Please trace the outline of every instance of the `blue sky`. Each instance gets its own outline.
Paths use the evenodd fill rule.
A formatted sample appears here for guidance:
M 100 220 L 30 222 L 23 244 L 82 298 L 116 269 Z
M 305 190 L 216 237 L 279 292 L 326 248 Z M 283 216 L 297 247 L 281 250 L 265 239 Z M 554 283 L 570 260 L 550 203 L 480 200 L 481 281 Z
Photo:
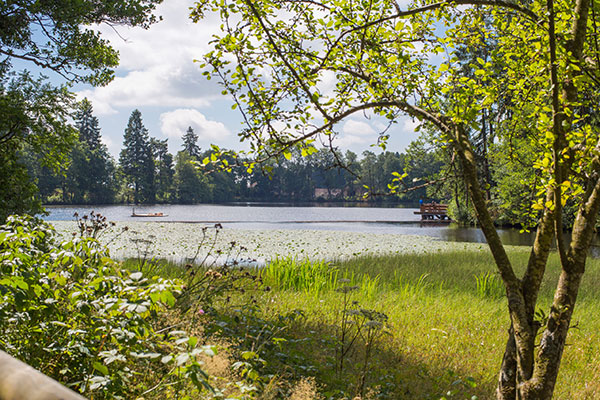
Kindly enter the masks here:
M 195 59 L 200 59 L 209 49 L 208 43 L 212 35 L 219 32 L 220 20 L 210 18 L 194 24 L 188 17 L 189 9 L 194 3 L 189 0 L 166 0 L 156 11 L 164 19 L 147 30 L 135 28 L 118 27 L 116 31 L 106 26 L 99 27 L 102 33 L 120 53 L 120 65 L 116 72 L 116 79 L 105 87 L 76 86 L 75 90 L 80 98 L 86 97 L 92 101 L 95 115 L 99 118 L 103 138 L 113 156 L 117 157 L 123 141 L 123 133 L 131 112 L 137 108 L 142 112 L 143 121 L 151 136 L 161 139 L 168 138 L 169 150 L 174 153 L 181 149 L 181 137 L 190 125 L 199 136 L 199 145 L 204 149 L 213 143 L 225 148 L 240 150 L 246 147 L 239 143 L 237 134 L 242 128 L 239 111 L 231 109 L 232 101 L 229 97 L 221 95 L 221 88 L 215 80 L 207 81 Z M 349 149 L 357 153 L 367 150 L 378 152 L 378 148 L 368 147 L 377 141 L 378 133 L 385 128 L 383 122 L 359 116 L 354 116 L 341 124 L 338 130 L 342 133 L 335 141 L 342 150 Z M 410 119 L 400 119 L 388 132 L 391 136 L 388 147 L 392 151 L 403 151 L 407 145 L 419 136 L 413 131 L 417 124 Z

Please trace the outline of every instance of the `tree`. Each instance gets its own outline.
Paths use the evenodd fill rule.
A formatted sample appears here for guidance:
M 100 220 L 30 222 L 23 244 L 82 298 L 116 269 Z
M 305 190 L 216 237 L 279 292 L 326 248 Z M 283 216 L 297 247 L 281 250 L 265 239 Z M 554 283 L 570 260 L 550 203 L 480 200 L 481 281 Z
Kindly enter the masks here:
M 178 202 L 184 204 L 192 204 L 206 202 L 210 201 L 211 197 L 211 188 L 206 177 L 200 173 L 200 172 L 192 162 L 191 156 L 186 151 L 181 151 L 176 155 L 175 174 L 175 180 L 177 199 Z
M 0 65 L 0 169 L 11 177 L 11 190 L 0 191 L 0 215 L 9 215 L 13 213 L 38 213 L 43 210 L 39 200 L 30 200 L 31 188 L 35 188 L 33 178 L 27 171 L 22 157 L 25 150 L 36 153 L 38 162 L 44 167 L 56 172 L 67 163 L 70 148 L 76 142 L 76 131 L 69 123 L 69 114 L 68 109 L 72 103 L 73 97 L 65 88 L 56 88 L 46 83 L 41 79 L 33 79 L 30 73 L 12 74 L 5 73 Z M 0 222 L 4 222 L 4 218 L 0 218 Z
M 0 4 L 0 89 L 0 157 L 1 169 L 5 171 L 22 166 L 18 156 L 25 148 L 38 154 L 41 163 L 52 170 L 59 171 L 64 167 L 76 138 L 76 132 L 70 122 L 70 113 L 74 104 L 73 97 L 66 85 L 56 86 L 49 83 L 46 77 L 35 78 L 25 69 L 27 65 L 56 73 L 69 82 L 86 82 L 95 85 L 107 84 L 113 77 L 113 69 L 118 63 L 118 54 L 92 25 L 103 24 L 147 27 L 158 19 L 151 13 L 162 0 L 120 0 L 100 2 L 93 0 L 64 0 L 45 2 L 14 0 Z M 17 197 L 0 203 L 14 205 L 13 209 L 3 209 L 0 214 L 9 214 L 13 212 L 40 212 L 38 207 L 28 208 L 24 204 L 33 204 L 24 198 L 20 205 Z M 22 182 L 24 189 L 32 184 L 26 174 L 14 174 L 29 180 Z M 8 191 L 1 191 L 0 198 L 7 195 Z M 27 189 L 21 193 L 29 193 Z
M 198 135 L 194 133 L 194 129 L 190 126 L 186 132 L 183 137 L 183 150 L 187 152 L 191 157 L 196 159 L 200 157 L 200 148 L 197 144 L 198 139 Z
M 84 99 L 80 104 L 75 116 L 76 126 L 79 132 L 79 144 L 73 148 L 71 155 L 71 163 L 67 175 L 68 180 L 75 183 L 76 192 L 75 201 L 96 204 L 110 203 L 114 200 L 115 188 L 114 175 L 115 169 L 114 164 L 106 146 L 102 143 L 98 120 L 93 114 L 93 107 L 88 100 Z
M 0 186 L 3 190 L 0 190 L 0 223 L 4 223 L 7 217 L 12 214 L 33 213 L 39 213 L 43 212 L 42 204 L 37 195 L 37 188 L 30 178 L 28 171 L 25 165 L 19 161 L 16 151 L 10 148 L 17 145 L 9 142 L 0 154 Z
M 46 4 L 22 0 L 4 2 L 0 7 L 0 23 L 3 28 L 0 34 L 0 51 L 6 64 L 16 60 L 33 64 L 39 67 L 54 71 L 70 81 L 104 84 L 111 80 L 113 75 L 112 69 L 118 65 L 118 53 L 103 39 L 98 31 L 90 27 L 97 24 L 140 26 L 145 28 L 158 20 L 152 13 L 161 0 L 122 0 L 103 2 L 91 0 L 61 0 Z
M 84 98 L 79 105 L 79 107 L 75 114 L 76 126 L 79 132 L 79 141 L 86 144 L 91 151 L 102 147 L 101 136 L 98 119 L 93 114 L 93 107 L 90 101 L 86 98 Z
M 329 0 L 230 1 L 204 0 L 192 15 L 198 19 L 211 9 L 219 12 L 226 28 L 221 38 L 213 41 L 213 49 L 205 58 L 244 114 L 248 127 L 239 135 L 250 142 L 251 154 L 257 163 L 284 153 L 296 146 L 307 152 L 319 136 L 324 140 L 336 135 L 337 124 L 355 113 L 368 113 L 394 122 L 400 112 L 419 119 L 438 133 L 436 138 L 451 149 L 461 165 L 461 172 L 481 227 L 506 290 L 508 309 L 511 322 L 496 394 L 499 399 L 548 399 L 552 396 L 600 204 L 600 144 L 592 117 L 598 103 L 600 51 L 594 36 L 599 27 L 600 5 L 586 0 L 511 2 L 504 0 L 458 0 L 433 3 L 421 2 L 404 11 L 396 0 Z M 529 212 L 536 216 L 536 238 L 522 276 L 518 276 L 497 233 L 481 179 L 471 132 L 479 129 L 480 112 L 503 99 L 509 98 L 507 119 L 496 140 L 509 142 L 514 131 L 526 132 L 525 139 L 538 149 L 529 167 L 536 171 L 537 187 Z M 536 316 L 537 298 L 553 241 L 557 241 L 562 270 L 548 318 L 542 322 Z M 469 65 L 471 76 L 463 74 L 454 50 L 462 46 L 473 48 L 482 46 L 481 35 L 471 35 L 474 25 L 485 31 L 483 37 L 492 36 L 497 44 L 488 61 L 477 56 Z M 577 210 L 570 242 L 563 240 L 563 206 L 572 201 Z M 431 62 L 433 53 L 444 60 L 440 64 Z M 503 71 L 498 78 L 493 69 Z M 327 76 L 327 90 L 322 86 Z
M 127 127 L 124 134 L 124 142 L 119 161 L 126 181 L 133 190 L 133 198 L 134 204 L 143 203 L 152 203 L 155 199 L 155 186 L 154 188 L 155 170 L 153 152 L 149 136 L 148 131 L 143 124 L 140 111 L 136 109 L 132 113 L 129 119 Z
M 169 202 L 173 198 L 174 182 L 174 172 L 173 155 L 168 152 L 168 148 L 167 139 L 159 140 L 152 138 L 151 140 L 151 144 L 153 151 L 155 167 L 155 173 L 156 195 L 158 201 L 163 202 Z

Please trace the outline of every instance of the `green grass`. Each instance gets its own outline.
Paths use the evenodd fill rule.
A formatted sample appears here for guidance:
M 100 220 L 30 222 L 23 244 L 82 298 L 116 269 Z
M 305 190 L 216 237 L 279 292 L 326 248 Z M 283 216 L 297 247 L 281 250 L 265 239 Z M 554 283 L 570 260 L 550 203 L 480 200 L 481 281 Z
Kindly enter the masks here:
M 336 334 L 340 329 L 340 311 L 343 307 L 344 294 L 337 289 L 344 286 L 358 286 L 359 290 L 346 292 L 357 309 L 362 307 L 385 313 L 389 318 L 389 334 L 377 338 L 366 381 L 375 398 L 390 399 L 438 399 L 443 396 L 464 399 L 476 395 L 480 399 L 492 398 L 507 335 L 508 321 L 506 300 L 491 257 L 487 252 L 457 251 L 456 252 L 414 255 L 366 256 L 344 261 L 312 263 L 287 259 L 276 260 L 259 272 L 265 284 L 273 290 L 267 292 L 235 294 L 217 310 L 224 316 L 240 312 L 232 310 L 231 303 L 244 303 L 250 295 L 256 304 L 254 324 L 277 325 L 280 339 L 275 349 L 268 352 L 269 346 L 264 346 L 265 371 L 276 374 L 283 380 L 292 382 L 306 375 L 315 376 L 321 392 L 330 394 L 340 389 L 353 396 L 364 359 L 364 345 L 359 345 L 349 354 L 346 371 L 336 373 Z M 600 319 L 598 315 L 600 300 L 600 260 L 589 260 L 584 279 L 562 363 L 555 394 L 556 399 L 575 399 L 600 398 Z M 539 306 L 546 311 L 551 301 L 560 270 L 557 256 L 552 254 L 540 294 Z M 516 249 L 509 255 L 516 269 L 521 273 L 527 262 L 528 253 Z M 282 316 L 293 310 L 302 310 L 303 318 L 295 318 L 282 326 Z M 246 346 L 254 346 L 262 339 L 245 333 Z M 178 267 L 171 264 L 167 269 L 169 276 L 177 275 Z

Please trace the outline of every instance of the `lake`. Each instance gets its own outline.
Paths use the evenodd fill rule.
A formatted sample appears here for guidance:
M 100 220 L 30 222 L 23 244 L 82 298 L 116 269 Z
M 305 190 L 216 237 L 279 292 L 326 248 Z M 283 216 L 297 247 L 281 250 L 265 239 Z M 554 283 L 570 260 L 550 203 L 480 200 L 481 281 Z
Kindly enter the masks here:
M 64 221 L 73 220 L 75 212 L 83 215 L 93 210 L 107 217 L 109 221 L 182 222 L 209 224 L 220 223 L 225 227 L 244 229 L 269 230 L 279 229 L 292 230 L 297 229 L 343 231 L 370 233 L 421 235 L 433 237 L 446 241 L 473 242 L 485 243 L 485 239 L 480 229 L 472 227 L 461 227 L 455 224 L 420 224 L 420 216 L 414 214 L 417 208 L 398 206 L 384 206 L 378 207 L 368 206 L 358 203 L 313 203 L 309 205 L 294 205 L 286 203 L 236 203 L 232 204 L 171 205 L 135 206 L 136 213 L 163 212 L 167 216 L 140 218 L 130 216 L 134 207 L 125 205 L 91 206 L 47 206 L 48 216 L 44 218 L 49 221 Z M 500 229 L 499 233 L 504 243 L 514 245 L 529 245 L 532 241 L 532 234 L 522 234 L 516 229 Z

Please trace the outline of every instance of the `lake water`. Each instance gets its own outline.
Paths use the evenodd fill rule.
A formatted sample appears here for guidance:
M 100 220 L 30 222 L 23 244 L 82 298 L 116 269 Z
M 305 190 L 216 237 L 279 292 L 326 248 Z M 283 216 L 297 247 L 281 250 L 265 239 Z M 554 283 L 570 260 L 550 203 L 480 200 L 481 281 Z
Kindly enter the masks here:
M 187 222 L 206 224 L 221 223 L 225 228 L 254 229 L 264 230 L 273 229 L 302 229 L 420 235 L 434 237 L 445 241 L 474 242 L 485 243 L 485 238 L 479 228 L 461 227 L 455 224 L 420 224 L 420 216 L 413 213 L 419 209 L 399 206 L 391 207 L 366 207 L 358 204 L 344 205 L 337 203 L 316 203 L 309 205 L 293 205 L 281 203 L 238 203 L 219 205 L 210 204 L 194 205 L 160 205 L 135 207 L 136 213 L 146 213 L 163 212 L 166 217 L 148 217 L 144 218 L 132 217 L 132 207 L 124 205 L 94 206 L 48 206 L 47 210 L 50 214 L 45 219 L 50 221 L 55 220 L 73 220 L 75 211 L 80 215 L 94 211 L 106 216 L 110 221 Z M 516 229 L 500 229 L 499 233 L 504 243 L 514 245 L 529 245 L 532 240 L 532 234 L 522 234 Z

